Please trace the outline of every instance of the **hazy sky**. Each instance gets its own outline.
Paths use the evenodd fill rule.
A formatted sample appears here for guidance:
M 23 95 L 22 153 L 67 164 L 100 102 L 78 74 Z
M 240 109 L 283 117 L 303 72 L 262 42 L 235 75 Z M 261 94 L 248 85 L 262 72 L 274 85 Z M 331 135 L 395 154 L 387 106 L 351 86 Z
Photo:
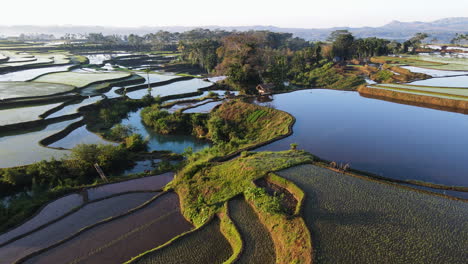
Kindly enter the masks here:
M 191 26 L 216 25 L 227 26 L 260 25 L 271 25 L 283 27 L 301 27 L 305 28 L 343 26 L 381 26 L 393 20 L 408 21 L 430 21 L 447 17 L 468 16 L 468 0 L 446 0 L 442 1 L 428 0 L 393 0 L 389 1 L 375 0 L 259 0 L 152 0 L 79 0 L 75 1 L 63 0 L 1 0 L 0 7 L 0 25 L 63 25 L 67 24 L 80 25 L 130 26 L 172 26 L 176 25 Z

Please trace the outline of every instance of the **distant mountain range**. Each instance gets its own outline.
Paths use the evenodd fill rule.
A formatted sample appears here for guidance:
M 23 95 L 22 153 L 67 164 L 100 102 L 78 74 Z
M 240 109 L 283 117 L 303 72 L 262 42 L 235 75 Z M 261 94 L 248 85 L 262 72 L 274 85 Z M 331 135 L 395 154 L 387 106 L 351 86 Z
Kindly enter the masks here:
M 446 43 L 450 41 L 456 33 L 468 33 L 468 17 L 458 17 L 454 18 L 447 18 L 429 22 L 404 22 L 394 21 L 381 27 L 362 27 L 358 28 L 340 27 L 321 29 L 291 28 L 283 28 L 272 26 L 243 26 L 237 27 L 205 26 L 201 28 L 214 29 L 245 31 L 252 30 L 267 30 L 275 32 L 286 32 L 293 33 L 295 36 L 314 41 L 322 41 L 326 39 L 332 31 L 339 29 L 347 29 L 356 36 L 361 38 L 370 37 L 376 37 L 401 41 L 408 39 L 418 32 L 424 32 L 430 35 L 429 40 L 437 39 L 437 42 Z M 115 27 L 93 26 L 75 26 L 71 25 L 61 26 L 34 26 L 23 25 L 19 26 L 0 26 L 0 36 L 17 36 L 21 34 L 35 34 L 39 33 L 46 34 L 52 34 L 59 38 L 67 33 L 76 34 L 97 33 L 127 35 L 132 33 L 141 35 L 156 32 L 160 30 L 164 30 L 172 32 L 181 32 L 201 27 L 178 26 L 156 27 Z

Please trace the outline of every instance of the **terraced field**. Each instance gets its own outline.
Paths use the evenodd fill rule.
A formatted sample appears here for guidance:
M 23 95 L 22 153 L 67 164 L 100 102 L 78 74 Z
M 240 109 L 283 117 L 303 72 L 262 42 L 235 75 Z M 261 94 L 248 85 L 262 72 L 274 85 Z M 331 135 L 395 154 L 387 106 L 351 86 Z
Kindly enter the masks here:
M 468 100 L 468 88 L 455 88 L 443 87 L 423 86 L 404 84 L 383 84 L 379 85 L 370 86 L 371 88 L 384 89 L 404 92 L 409 93 L 432 96 L 436 97 L 453 99 L 460 100 Z
M 51 104 L 35 106 L 24 107 L 16 108 L 12 108 L 0 110 L 0 126 L 8 125 L 13 124 L 31 121 L 38 120 L 40 119 L 40 115 L 47 111 L 52 109 L 61 105 L 61 103 L 57 103 L 55 104 Z
M 68 151 L 49 149 L 50 148 L 41 147 L 38 142 L 65 129 L 67 126 L 72 124 L 81 120 L 81 118 L 75 119 L 52 124 L 45 127 L 39 127 L 35 129 L 17 132 L 14 134 L 0 133 L 0 167 L 2 168 L 20 166 L 34 163 L 46 159 L 54 158 L 58 159 L 68 154 Z
M 44 249 L 76 233 L 81 229 L 99 222 L 110 217 L 117 216 L 126 212 L 138 206 L 153 197 L 156 193 L 132 193 L 111 198 L 93 203 L 88 204 L 76 212 L 40 230 L 0 248 L 0 259 L 6 263 L 11 263 L 30 254 L 39 250 Z M 63 262 L 50 262 L 48 263 L 64 263 Z
M 468 248 L 468 223 L 465 218 L 468 213 L 468 203 L 426 194 L 338 173 L 319 167 L 311 165 L 303 165 L 284 170 L 277 174 L 292 181 L 305 191 L 306 195 L 304 214 L 305 220 L 311 231 L 314 248 L 315 263 L 466 263 L 466 248 Z
M 384 63 L 395 65 L 406 65 L 437 70 L 458 71 L 468 71 L 468 65 L 464 59 L 445 58 L 438 58 L 431 56 L 415 56 L 393 57 L 389 57 L 384 56 L 380 57 L 371 58 L 373 62 Z
M 48 145 L 48 147 L 68 149 L 72 149 L 79 144 L 95 144 L 118 145 L 118 143 L 108 141 L 95 134 L 91 132 L 86 129 L 86 125 L 82 125 L 82 126 L 74 130 L 67 135 L 63 138 L 53 143 Z
M 275 248 L 271 237 L 267 229 L 263 226 L 255 212 L 247 202 L 243 199 L 238 198 L 229 202 L 229 213 L 234 223 L 239 230 L 244 244 L 243 246 L 243 250 L 239 259 L 236 263 L 257 263 L 262 264 L 275 263 Z
M 29 259 L 24 263 L 118 263 L 122 263 L 143 252 L 154 248 L 160 246 L 179 234 L 186 232 L 192 229 L 192 225 L 186 221 L 180 213 L 179 209 L 178 196 L 174 193 L 167 193 L 162 195 L 145 207 L 125 216 L 95 227 L 70 240 L 39 255 Z
M 0 82 L 0 100 L 8 99 L 30 97 L 47 96 L 61 93 L 72 92 L 75 88 L 74 86 L 63 84 L 58 83 L 36 82 Z
M 126 78 L 131 76 L 131 74 L 122 72 L 104 73 L 89 73 L 67 72 L 62 72 L 58 73 L 53 73 L 42 76 L 34 80 L 34 82 L 43 82 L 63 84 L 70 85 L 80 88 L 84 87 L 93 83 L 107 81 L 109 81 Z
M 101 96 L 93 96 L 95 97 L 90 97 L 85 99 L 78 103 L 74 103 L 66 105 L 61 109 L 48 115 L 46 118 L 53 118 L 68 115 L 74 114 L 79 112 L 79 109 L 85 106 L 91 105 L 103 99 L 103 97 Z
M 197 92 L 201 88 L 205 88 L 213 85 L 212 83 L 208 82 L 198 79 L 192 79 L 190 80 L 180 81 L 166 85 L 158 87 L 153 88 L 151 92 L 151 96 L 166 96 L 186 93 L 190 93 Z M 140 99 L 144 96 L 148 94 L 148 92 L 145 88 L 141 90 L 139 90 L 127 93 L 127 96 L 132 99 Z
M 41 75 L 50 73 L 67 71 L 70 67 L 68 64 L 64 66 L 48 67 L 44 68 L 32 69 L 20 71 L 17 71 L 0 75 L 0 80 L 1 82 L 6 81 L 29 81 Z
M 412 71 L 410 72 L 422 73 L 427 74 L 433 77 L 438 77 L 453 76 L 457 76 L 465 74 L 465 73 L 468 74 L 468 72 L 452 71 L 447 71 L 430 69 L 417 67 L 411 66 L 403 66 L 400 68 L 403 68 Z
M 229 243 L 221 233 L 220 230 L 220 220 L 216 217 L 208 224 L 195 232 L 188 234 L 175 240 L 170 244 L 153 252 L 150 252 L 129 263 L 140 264 L 148 264 L 187 263 L 199 264 L 206 263 L 215 264 L 225 262 L 232 254 L 232 249 Z
M 71 194 L 56 200 L 50 203 L 46 206 L 38 213 L 28 221 L 13 229 L 1 235 L 0 236 L 0 245 L 14 238 L 27 233 L 31 231 L 68 213 L 74 209 L 82 205 L 84 201 L 82 196 L 78 194 Z
M 117 183 L 109 184 L 91 188 L 87 190 L 88 194 L 88 198 L 91 200 L 95 200 L 99 199 L 113 195 L 117 193 L 123 193 L 133 191 L 154 191 L 162 189 L 163 187 L 173 179 L 175 173 L 170 172 L 159 175 L 146 177 Z

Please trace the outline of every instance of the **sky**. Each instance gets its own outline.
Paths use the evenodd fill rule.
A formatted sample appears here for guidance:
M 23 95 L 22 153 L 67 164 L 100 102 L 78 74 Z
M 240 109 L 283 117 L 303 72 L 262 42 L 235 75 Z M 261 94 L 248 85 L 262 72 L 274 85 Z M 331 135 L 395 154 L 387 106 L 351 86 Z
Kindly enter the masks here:
M 80 0 L 76 1 L 60 0 L 1 0 L 0 7 L 0 25 L 91 25 L 129 27 L 142 26 L 205 26 L 209 25 L 230 26 L 270 25 L 281 27 L 310 28 L 322 28 L 338 26 L 347 26 L 356 27 L 367 26 L 378 27 L 395 20 L 406 22 L 417 21 L 431 21 L 448 17 L 463 17 L 468 15 L 468 0 L 394 0 L 390 1 L 374 0 L 258 0 L 171 0 Z

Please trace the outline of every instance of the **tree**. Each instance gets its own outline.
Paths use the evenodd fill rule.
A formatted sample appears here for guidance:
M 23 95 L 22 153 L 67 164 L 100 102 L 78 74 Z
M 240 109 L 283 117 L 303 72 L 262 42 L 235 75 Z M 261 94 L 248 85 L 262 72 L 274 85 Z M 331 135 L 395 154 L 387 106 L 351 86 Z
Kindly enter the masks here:
M 336 30 L 331 33 L 329 38 L 328 39 L 333 42 L 332 47 L 332 54 L 333 56 L 343 60 L 351 59 L 353 52 L 353 48 L 354 36 L 347 30 Z

